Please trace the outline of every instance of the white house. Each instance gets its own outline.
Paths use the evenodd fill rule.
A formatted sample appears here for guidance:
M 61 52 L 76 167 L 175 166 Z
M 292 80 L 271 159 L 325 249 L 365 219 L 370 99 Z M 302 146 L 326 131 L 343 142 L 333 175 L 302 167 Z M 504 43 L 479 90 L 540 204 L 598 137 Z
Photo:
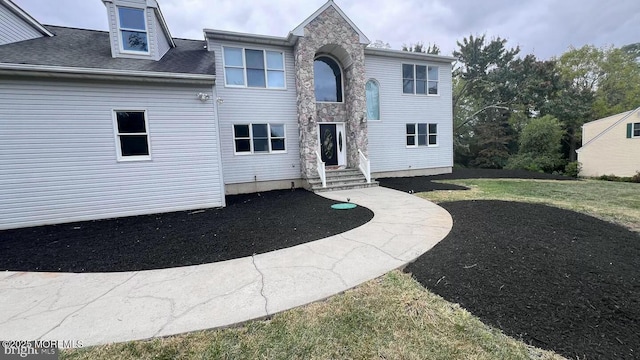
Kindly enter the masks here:
M 595 177 L 603 175 L 614 175 L 624 177 L 630 177 L 640 171 L 640 124 L 640 108 L 590 122 L 583 125 L 582 132 L 583 143 L 581 148 L 577 150 L 579 161 L 581 165 L 580 176 Z
M 436 174 L 450 172 L 453 166 L 451 57 L 369 48 L 369 38 L 330 0 L 285 37 L 277 37 L 204 29 L 205 40 L 174 39 L 155 0 L 103 0 L 110 27 L 108 32 L 42 25 L 9 0 L 0 0 L 0 223 L 0 229 L 114 217 L 224 206 L 226 194 L 294 187 L 321 189 L 373 185 L 372 177 Z

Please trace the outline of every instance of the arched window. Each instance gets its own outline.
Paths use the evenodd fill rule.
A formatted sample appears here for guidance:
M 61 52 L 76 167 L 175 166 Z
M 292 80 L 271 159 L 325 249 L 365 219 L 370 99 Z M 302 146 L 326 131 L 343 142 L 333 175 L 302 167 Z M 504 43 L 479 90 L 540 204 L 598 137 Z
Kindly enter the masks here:
M 380 120 L 380 104 L 379 100 L 380 98 L 379 89 L 379 85 L 376 80 L 370 79 L 366 84 L 366 94 L 367 116 L 367 120 Z
M 343 102 L 342 75 L 340 67 L 336 61 L 327 56 L 319 56 L 314 62 L 314 80 L 316 101 L 321 102 Z

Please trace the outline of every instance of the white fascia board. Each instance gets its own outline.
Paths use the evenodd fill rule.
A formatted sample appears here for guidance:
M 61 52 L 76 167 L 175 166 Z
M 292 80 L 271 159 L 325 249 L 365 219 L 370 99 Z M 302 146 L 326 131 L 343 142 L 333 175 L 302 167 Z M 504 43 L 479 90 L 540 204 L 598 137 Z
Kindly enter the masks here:
M 84 68 L 64 67 L 22 64 L 0 63 L 0 73 L 22 75 L 47 76 L 51 77 L 60 76 L 72 77 L 93 78 L 123 79 L 146 81 L 168 81 L 191 82 L 214 84 L 216 79 L 216 75 L 156 72 L 138 71 L 106 69 Z
M 175 49 L 176 45 L 173 39 L 168 26 L 160 8 L 159 4 L 154 0 L 150 1 L 149 0 L 147 6 L 150 7 L 154 8 L 154 11 L 159 21 L 161 27 L 166 37 L 169 41 L 171 47 Z
M 0 0 L 1 4 L 2 3 L 18 16 L 35 28 L 44 35 L 50 37 L 55 35 L 52 33 L 30 15 L 10 0 Z
M 458 60 L 457 58 L 448 56 L 412 52 L 396 50 L 373 48 L 366 47 L 365 50 L 365 55 L 373 55 L 406 59 L 437 62 L 446 63 L 451 63 Z
M 213 40 L 221 40 L 233 42 L 240 42 L 266 45 L 283 46 L 292 47 L 295 43 L 295 38 L 291 35 L 287 37 L 282 37 L 263 35 L 259 35 L 246 33 L 209 29 L 204 29 L 205 38 Z

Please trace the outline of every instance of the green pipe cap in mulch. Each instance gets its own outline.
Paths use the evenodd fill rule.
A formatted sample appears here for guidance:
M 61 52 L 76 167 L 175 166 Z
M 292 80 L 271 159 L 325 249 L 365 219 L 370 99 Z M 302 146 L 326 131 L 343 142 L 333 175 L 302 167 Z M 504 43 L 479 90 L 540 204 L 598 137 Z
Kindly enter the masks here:
M 353 209 L 357 207 L 357 205 L 356 204 L 348 203 L 339 203 L 331 206 L 332 209 L 342 210 Z

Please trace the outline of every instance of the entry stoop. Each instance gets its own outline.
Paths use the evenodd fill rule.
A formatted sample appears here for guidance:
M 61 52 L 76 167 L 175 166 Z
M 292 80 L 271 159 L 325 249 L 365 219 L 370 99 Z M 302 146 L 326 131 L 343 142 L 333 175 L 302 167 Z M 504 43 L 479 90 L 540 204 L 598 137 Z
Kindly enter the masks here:
M 308 179 L 308 182 L 311 187 L 311 190 L 315 192 L 320 192 L 338 190 L 356 189 L 361 188 L 375 187 L 379 184 L 377 181 L 373 181 L 371 183 L 367 183 L 364 175 L 359 170 L 346 168 L 348 169 L 326 170 L 326 187 L 322 188 L 322 183 L 319 177 Z

